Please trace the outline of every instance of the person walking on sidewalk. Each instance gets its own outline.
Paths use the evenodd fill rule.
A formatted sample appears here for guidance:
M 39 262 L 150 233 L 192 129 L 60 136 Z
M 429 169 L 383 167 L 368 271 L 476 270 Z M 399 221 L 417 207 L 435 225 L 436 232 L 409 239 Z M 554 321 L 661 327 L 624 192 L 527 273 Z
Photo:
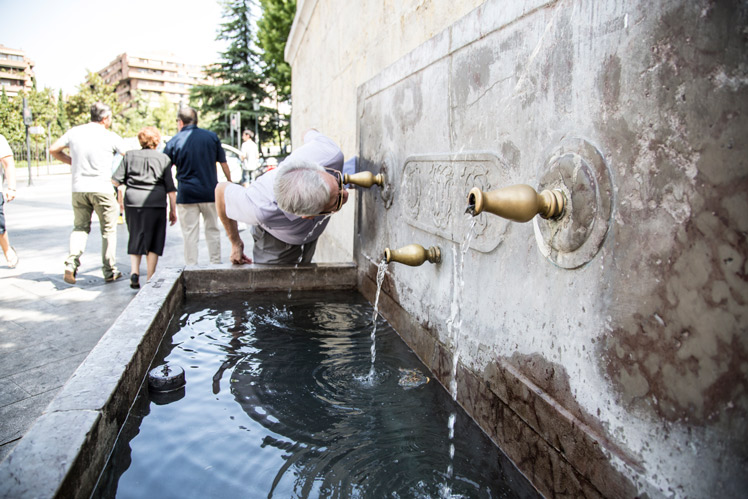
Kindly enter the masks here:
M 240 183 L 243 187 L 247 187 L 252 179 L 251 177 L 253 172 L 257 170 L 259 158 L 258 145 L 253 141 L 251 130 L 244 130 L 242 136 L 243 142 L 241 147 L 242 175 Z
M 116 227 L 119 211 L 118 203 L 111 182 L 111 167 L 114 154 L 125 154 L 126 148 L 123 138 L 109 130 L 112 123 L 112 112 L 109 106 L 100 102 L 95 102 L 90 109 L 91 122 L 77 126 L 69 130 L 50 147 L 50 154 L 58 160 L 71 165 L 72 181 L 72 203 L 74 218 L 74 226 L 70 237 L 69 254 L 65 262 L 64 281 L 70 284 L 75 284 L 81 256 L 85 249 L 91 226 L 92 213 L 96 212 L 101 227 L 102 247 L 102 269 L 106 282 L 112 282 L 123 276 L 116 266 Z M 63 151 L 69 148 L 69 155 Z
M 4 204 L 13 200 L 16 196 L 16 184 L 15 165 L 12 151 L 5 137 L 0 134 L 0 162 L 3 166 L 5 179 L 7 186 L 5 189 L 0 181 L 0 245 L 8 263 L 9 268 L 15 268 L 19 260 L 18 256 L 14 248 L 10 244 L 9 237 L 6 228 L 4 209 Z
M 171 162 L 168 156 L 155 150 L 159 145 L 161 138 L 159 131 L 154 127 L 144 127 L 137 136 L 142 149 L 128 151 L 112 177 L 112 182 L 116 187 L 125 186 L 124 201 L 127 226 L 129 234 L 128 247 L 132 268 L 130 288 L 139 289 L 139 271 L 142 255 L 146 254 L 147 280 L 151 279 L 156 269 L 158 259 L 163 253 L 166 238 L 167 204 L 167 195 L 169 209 L 168 218 L 171 226 L 177 222 L 176 201 L 176 191 L 171 170 Z
M 184 241 L 184 257 L 186 265 L 198 265 L 199 217 L 203 217 L 205 237 L 208 248 L 210 263 L 221 263 L 220 230 L 218 226 L 214 191 L 218 182 L 216 163 L 220 163 L 227 180 L 231 181 L 229 168 L 223 148 L 218 137 L 214 132 L 202 129 L 197 127 L 198 117 L 196 111 L 189 107 L 182 107 L 178 113 L 177 126 L 178 132 L 166 145 L 164 152 L 176 167 L 177 193 L 177 208 Z

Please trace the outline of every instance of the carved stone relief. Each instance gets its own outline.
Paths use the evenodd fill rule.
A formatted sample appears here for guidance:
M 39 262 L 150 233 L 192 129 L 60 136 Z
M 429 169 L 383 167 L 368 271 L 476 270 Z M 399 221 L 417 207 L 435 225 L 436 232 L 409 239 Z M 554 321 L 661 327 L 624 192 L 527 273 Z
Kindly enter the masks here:
M 467 207 L 467 194 L 471 188 L 477 186 L 483 189 L 490 189 L 505 185 L 508 181 L 510 166 L 495 154 L 487 152 L 474 152 L 454 154 L 411 156 L 405 162 L 399 191 L 402 195 L 403 209 L 405 220 L 409 225 L 458 243 L 463 243 L 471 224 L 471 218 L 464 214 Z M 488 253 L 500 245 L 509 226 L 508 221 L 502 219 L 485 217 L 475 217 L 474 237 L 470 240 L 470 247 L 476 251 Z

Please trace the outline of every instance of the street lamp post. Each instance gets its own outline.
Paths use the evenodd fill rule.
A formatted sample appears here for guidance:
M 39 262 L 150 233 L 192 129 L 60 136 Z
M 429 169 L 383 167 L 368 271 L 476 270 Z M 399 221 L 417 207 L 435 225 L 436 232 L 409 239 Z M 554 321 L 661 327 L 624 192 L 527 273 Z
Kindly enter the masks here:
M 27 157 L 28 179 L 28 185 L 32 186 L 33 184 L 31 169 L 30 138 L 29 127 L 33 125 L 33 120 L 31 110 L 28 106 L 27 98 L 23 96 L 22 107 L 22 115 L 26 133 L 26 145 Z
M 46 131 L 45 143 L 46 145 L 46 154 L 47 172 L 49 175 L 50 158 L 49 149 L 51 145 L 51 135 L 50 137 L 51 129 L 51 120 L 47 120 L 46 123 L 47 126 Z

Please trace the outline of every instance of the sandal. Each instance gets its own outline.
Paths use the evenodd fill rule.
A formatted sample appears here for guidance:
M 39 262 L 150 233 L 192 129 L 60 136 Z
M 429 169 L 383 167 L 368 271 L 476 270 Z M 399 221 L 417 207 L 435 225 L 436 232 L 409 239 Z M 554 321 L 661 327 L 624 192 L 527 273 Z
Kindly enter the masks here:
M 14 269 L 17 265 L 19 261 L 19 258 L 17 253 L 14 247 L 11 246 L 10 249 L 12 252 L 12 256 L 7 256 L 8 266 L 9 268 Z

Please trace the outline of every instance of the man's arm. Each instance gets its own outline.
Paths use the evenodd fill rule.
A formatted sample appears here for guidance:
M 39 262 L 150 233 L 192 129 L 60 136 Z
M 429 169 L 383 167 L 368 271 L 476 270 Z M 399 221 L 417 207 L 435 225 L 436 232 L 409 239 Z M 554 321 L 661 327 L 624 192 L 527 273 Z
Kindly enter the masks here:
M 49 149 L 50 154 L 56 159 L 71 166 L 72 161 L 70 156 L 63 151 L 67 147 L 61 139 L 58 139 Z
M 252 263 L 252 260 L 244 254 L 244 244 L 239 234 L 237 222 L 227 216 L 225 208 L 225 200 L 224 193 L 227 186 L 232 184 L 229 182 L 221 182 L 216 186 L 215 193 L 215 202 L 218 216 L 226 230 L 227 236 L 232 246 L 230 261 L 235 264 Z
M 226 161 L 220 163 L 221 167 L 228 182 L 231 182 L 231 176 L 228 164 Z
M 0 159 L 1 162 L 4 169 L 7 185 L 7 189 L 3 190 L 3 194 L 7 203 L 16 198 L 16 179 L 15 164 L 13 156 L 9 155 Z

